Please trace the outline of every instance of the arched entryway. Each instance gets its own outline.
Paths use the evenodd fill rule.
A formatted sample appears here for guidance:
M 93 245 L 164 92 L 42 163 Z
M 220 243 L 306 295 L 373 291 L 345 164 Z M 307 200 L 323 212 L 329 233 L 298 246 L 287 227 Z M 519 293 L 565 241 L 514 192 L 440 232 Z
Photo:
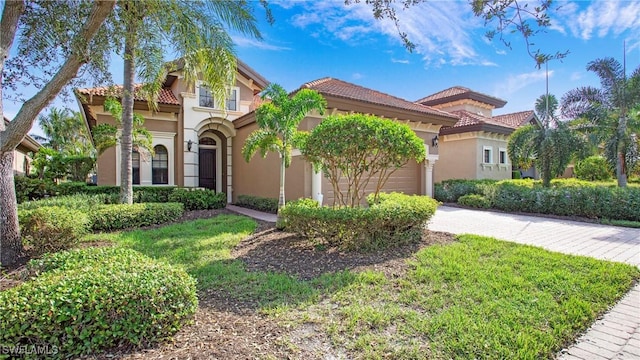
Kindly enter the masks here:
M 222 142 L 218 135 L 211 131 L 207 131 L 200 136 L 198 150 L 199 148 L 199 170 L 198 168 L 199 187 L 210 189 L 218 192 L 222 191 L 222 161 L 221 157 L 222 149 L 219 148 Z

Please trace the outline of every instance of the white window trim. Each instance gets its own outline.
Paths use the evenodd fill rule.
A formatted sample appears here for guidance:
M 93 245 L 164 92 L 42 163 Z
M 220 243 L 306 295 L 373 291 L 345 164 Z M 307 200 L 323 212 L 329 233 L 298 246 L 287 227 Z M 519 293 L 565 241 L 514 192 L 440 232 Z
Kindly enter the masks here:
M 489 165 L 494 164 L 493 160 L 493 147 L 489 146 L 483 146 L 482 155 L 482 164 L 486 164 Z M 485 162 L 485 154 L 486 150 L 489 150 L 489 162 Z
M 506 148 L 499 148 L 498 161 L 499 168 L 502 169 L 508 170 L 510 165 L 509 162 L 509 160 L 507 150 Z M 500 157 L 501 153 L 504 153 L 504 158 L 505 162 L 500 162 Z
M 200 87 L 204 86 L 204 82 L 198 81 L 196 89 L 196 94 L 197 104 L 196 108 L 201 109 L 212 109 L 216 110 L 225 111 L 238 112 L 240 107 L 240 88 L 236 86 L 228 88 L 229 92 L 236 91 L 236 109 L 232 110 L 226 108 L 226 104 L 221 104 L 217 98 L 213 95 L 214 106 L 213 108 L 209 107 L 201 106 L 200 103 Z

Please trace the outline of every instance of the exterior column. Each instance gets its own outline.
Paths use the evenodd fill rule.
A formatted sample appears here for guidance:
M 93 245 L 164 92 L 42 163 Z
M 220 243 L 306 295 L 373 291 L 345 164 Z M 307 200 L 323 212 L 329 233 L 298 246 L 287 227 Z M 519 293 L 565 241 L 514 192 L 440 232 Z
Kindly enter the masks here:
M 322 188 L 322 172 L 320 171 L 316 172 L 312 166 L 312 182 L 311 186 L 312 198 L 317 201 L 319 202 L 320 206 L 322 206 L 323 199 Z
M 439 159 L 439 155 L 429 154 L 429 146 L 425 144 L 426 150 L 426 156 L 424 161 L 425 173 L 425 194 L 433 199 L 433 184 L 434 186 L 433 177 L 433 169 L 435 162 Z
M 232 193 L 233 189 L 232 180 L 233 179 L 232 174 L 232 137 L 228 136 L 227 139 L 227 145 L 226 143 L 227 149 L 227 187 L 226 191 L 227 195 L 227 203 L 232 203 L 233 199 Z

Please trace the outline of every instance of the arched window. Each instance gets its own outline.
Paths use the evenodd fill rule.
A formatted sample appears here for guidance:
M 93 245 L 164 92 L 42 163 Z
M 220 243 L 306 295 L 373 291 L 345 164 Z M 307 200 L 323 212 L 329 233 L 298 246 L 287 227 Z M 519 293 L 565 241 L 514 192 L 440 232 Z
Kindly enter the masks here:
M 152 159 L 152 184 L 168 184 L 168 152 L 166 148 L 162 145 L 158 145 L 153 148 L 155 153 Z
M 200 145 L 216 145 L 216 141 L 213 139 L 208 137 L 204 137 L 200 139 L 199 142 Z
M 132 152 L 132 182 L 135 186 L 140 184 L 140 155 L 138 151 L 134 150 Z

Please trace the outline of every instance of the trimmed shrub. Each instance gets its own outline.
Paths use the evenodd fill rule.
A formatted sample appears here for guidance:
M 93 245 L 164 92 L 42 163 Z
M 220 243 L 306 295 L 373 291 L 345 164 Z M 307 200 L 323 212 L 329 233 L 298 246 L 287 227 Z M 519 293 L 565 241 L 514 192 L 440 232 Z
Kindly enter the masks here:
M 177 187 L 173 186 L 134 186 L 133 190 L 134 198 L 134 202 L 139 203 L 158 203 L 170 202 L 169 197 Z
M 60 195 L 71 195 L 85 193 L 84 188 L 88 187 L 86 182 L 62 182 L 56 186 L 56 192 Z
M 172 336 L 185 324 L 191 321 L 197 308 L 195 280 L 183 271 L 147 257 L 133 250 L 118 248 L 89 248 L 53 254 L 29 263 L 30 270 L 39 276 L 14 288 L 0 292 L 0 347 L 41 346 L 58 351 L 50 357 L 63 358 L 92 353 L 117 346 L 145 347 Z
M 522 174 L 521 174 L 520 170 L 513 170 L 512 173 L 512 179 L 520 179 L 522 178 Z
M 112 203 L 114 199 L 112 199 L 113 195 L 101 194 L 97 195 L 78 194 L 74 195 L 53 197 L 34 201 L 30 201 L 22 203 L 18 207 L 19 210 L 23 210 L 34 209 L 42 207 L 58 206 L 76 209 L 88 210 L 98 205 Z
M 41 199 L 50 196 L 55 195 L 54 189 L 55 185 L 52 181 L 31 178 L 24 176 L 15 176 L 14 180 L 17 202 L 20 203 L 27 201 Z
M 54 252 L 71 248 L 78 243 L 81 237 L 88 233 L 90 220 L 86 212 L 65 207 L 55 206 L 48 206 L 30 210 L 22 211 L 20 215 L 21 233 L 27 244 L 31 245 L 33 253 L 37 255 L 49 252 Z
M 490 201 L 485 197 L 481 195 L 475 194 L 470 194 L 462 196 L 458 199 L 458 203 L 462 205 L 471 207 L 476 208 L 482 208 L 486 209 L 491 207 Z
M 269 198 L 247 195 L 238 195 L 238 199 L 235 205 L 256 210 L 273 214 L 277 214 L 278 210 L 278 199 L 274 198 Z
M 168 202 L 183 203 L 185 210 L 195 210 L 218 209 L 226 207 L 226 193 L 217 193 L 214 191 L 207 189 L 174 188 L 168 198 Z
M 593 181 L 603 181 L 611 179 L 612 175 L 611 169 L 606 159 L 602 157 L 598 156 L 590 156 L 576 163 L 574 170 L 577 178 L 582 180 Z
M 154 225 L 176 220 L 180 218 L 184 211 L 184 206 L 180 203 L 145 203 L 141 204 L 117 204 L 97 206 L 90 214 L 93 231 L 110 231 L 128 228 Z
M 338 208 L 320 207 L 316 201 L 311 199 L 303 199 L 298 201 L 290 202 L 280 210 L 280 223 L 285 229 L 299 234 L 315 242 L 348 250 L 366 250 L 382 248 L 420 240 L 424 225 L 435 212 L 438 203 L 430 198 L 422 196 L 412 196 L 396 193 L 387 194 L 381 193 L 377 199 L 370 195 L 367 199 L 370 204 L 370 208 L 357 208 L 342 207 Z
M 495 180 L 463 180 L 455 179 L 453 180 L 447 180 L 435 185 L 434 196 L 435 199 L 442 202 L 450 202 L 454 203 L 457 202 L 459 197 L 469 194 L 477 194 L 482 195 L 485 187 L 495 183 Z

